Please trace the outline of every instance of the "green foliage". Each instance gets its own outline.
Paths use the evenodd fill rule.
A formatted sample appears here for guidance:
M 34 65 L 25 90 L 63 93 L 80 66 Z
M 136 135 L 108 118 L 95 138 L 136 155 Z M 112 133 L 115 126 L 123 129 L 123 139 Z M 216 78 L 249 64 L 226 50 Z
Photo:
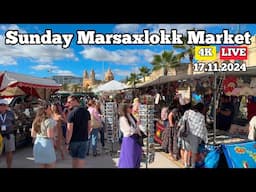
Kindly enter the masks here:
M 162 68 L 164 69 L 164 75 L 167 75 L 169 67 L 170 68 L 174 68 L 176 67 L 180 64 L 179 60 L 180 61 L 178 56 L 174 54 L 174 51 L 165 51 L 160 55 L 154 55 L 153 60 L 151 63 L 153 66 L 153 71 L 158 70 Z

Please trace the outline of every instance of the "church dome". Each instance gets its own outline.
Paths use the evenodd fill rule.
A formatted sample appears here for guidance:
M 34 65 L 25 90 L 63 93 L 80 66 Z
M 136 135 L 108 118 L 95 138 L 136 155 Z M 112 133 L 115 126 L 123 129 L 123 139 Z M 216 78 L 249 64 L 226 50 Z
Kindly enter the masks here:
M 105 74 L 105 81 L 110 81 L 114 79 L 114 76 L 111 70 L 109 68 L 108 70 Z

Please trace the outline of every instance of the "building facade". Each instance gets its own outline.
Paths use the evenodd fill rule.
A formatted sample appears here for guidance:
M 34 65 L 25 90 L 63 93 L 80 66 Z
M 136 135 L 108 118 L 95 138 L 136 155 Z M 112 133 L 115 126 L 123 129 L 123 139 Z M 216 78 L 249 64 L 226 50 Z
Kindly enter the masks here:
M 52 79 L 56 81 L 58 83 L 63 85 L 66 84 L 77 84 L 81 85 L 82 84 L 82 80 L 84 80 L 80 77 L 78 77 L 63 75 L 64 76 L 60 75 L 59 75 L 57 76 L 53 76 Z
M 105 73 L 104 78 L 105 76 L 104 81 L 98 80 L 96 78 L 96 74 L 94 70 L 91 70 L 90 74 L 88 74 L 87 70 L 84 71 L 83 76 L 83 88 L 86 89 L 95 87 L 100 84 L 103 83 L 113 80 L 114 80 L 114 76 L 111 70 L 109 68 L 108 71 Z

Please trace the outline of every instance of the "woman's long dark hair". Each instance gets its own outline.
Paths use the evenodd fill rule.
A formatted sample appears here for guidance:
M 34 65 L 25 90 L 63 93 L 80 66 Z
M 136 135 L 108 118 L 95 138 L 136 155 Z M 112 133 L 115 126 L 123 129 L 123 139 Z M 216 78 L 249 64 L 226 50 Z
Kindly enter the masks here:
M 51 105 L 48 103 L 43 103 L 37 111 L 36 116 L 32 124 L 32 127 L 34 127 L 35 132 L 39 134 L 41 133 L 41 123 L 47 119 L 48 117 L 46 113 L 46 109 Z
M 199 103 L 192 107 L 192 108 L 194 111 L 199 112 L 203 114 L 204 110 L 204 104 L 203 103 Z
M 61 113 L 59 109 L 59 107 L 57 103 L 53 103 L 52 106 L 55 106 L 55 110 L 51 112 L 58 114 L 59 115 L 61 115 Z
M 120 117 L 123 116 L 127 119 L 129 125 L 131 126 L 131 122 L 129 118 L 128 117 L 127 109 L 130 107 L 132 107 L 132 105 L 127 103 L 124 103 L 120 105 L 119 108 L 119 113 Z M 135 122 L 136 124 L 137 122 L 137 121 L 135 117 L 130 113 L 129 115 L 132 117 Z

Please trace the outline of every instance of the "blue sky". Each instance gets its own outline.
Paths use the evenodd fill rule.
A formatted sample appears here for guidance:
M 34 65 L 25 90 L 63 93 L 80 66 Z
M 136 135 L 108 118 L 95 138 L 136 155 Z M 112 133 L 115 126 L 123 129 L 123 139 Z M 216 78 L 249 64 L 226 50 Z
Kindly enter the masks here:
M 238 28 L 238 24 L 8 24 L 0 24 L 0 71 L 8 71 L 31 75 L 39 77 L 49 77 L 55 75 L 65 75 L 82 76 L 84 70 L 90 71 L 94 69 L 96 73 L 96 78 L 102 80 L 103 78 L 103 72 L 110 68 L 113 72 L 116 80 L 122 80 L 132 72 L 138 72 L 138 68 L 142 66 L 146 66 L 150 68 L 153 55 L 160 54 L 165 50 L 173 50 L 172 46 L 168 45 L 76 45 L 76 39 L 72 39 L 72 43 L 69 48 L 65 49 L 58 45 L 4 45 L 5 35 L 7 30 L 18 30 L 23 33 L 44 33 L 45 29 L 52 29 L 53 33 L 73 33 L 76 38 L 76 30 L 96 30 L 97 33 L 142 33 L 143 29 L 148 29 L 153 32 L 158 32 L 160 28 L 169 31 L 172 29 L 176 29 L 180 32 L 184 33 L 189 29 L 193 28 L 206 30 L 209 33 L 215 33 L 220 32 L 224 29 L 230 29 L 231 33 L 241 32 L 250 31 L 251 35 L 256 35 L 256 24 L 241 24 Z

